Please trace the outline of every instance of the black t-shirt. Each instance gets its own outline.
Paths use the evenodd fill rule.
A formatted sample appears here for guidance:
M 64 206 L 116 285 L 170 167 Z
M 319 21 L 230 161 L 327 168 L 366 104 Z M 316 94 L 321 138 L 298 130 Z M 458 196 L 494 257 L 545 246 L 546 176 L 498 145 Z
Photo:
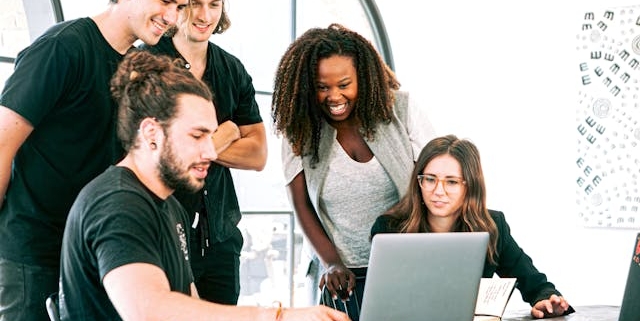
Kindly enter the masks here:
M 255 99 L 255 90 L 252 83 L 252 79 L 239 59 L 213 43 L 209 41 L 207 56 L 207 64 L 202 80 L 208 84 L 214 95 L 214 103 L 219 124 L 231 119 L 238 126 L 255 124 L 262 122 L 258 105 Z M 176 191 L 175 195 L 185 207 L 191 216 L 203 207 L 206 209 L 212 241 L 222 242 L 231 236 L 241 216 L 232 176 L 229 169 L 212 161 L 212 165 L 209 169 L 204 189 L 196 194 L 189 194 L 182 191 Z M 163 54 L 175 58 L 183 58 L 173 44 L 172 39 L 164 36 L 156 46 L 151 46 L 142 45 L 142 48 L 157 54 Z M 205 205 L 201 204 L 204 198 Z
M 83 18 L 58 24 L 52 27 L 25 49 L 18 54 L 14 73 L 8 78 L 0 99 L 0 104 L 15 111 L 31 123 L 34 129 L 19 149 L 14 159 L 12 175 L 0 215 L 0 256 L 23 263 L 53 266 L 59 265 L 60 247 L 66 216 L 77 194 L 83 186 L 120 158 L 124 154 L 115 134 L 116 105 L 111 97 L 109 86 L 110 79 L 123 57 L 108 44 L 91 18 Z
M 172 195 L 164 201 L 148 190 L 128 168 L 112 166 L 86 186 L 80 193 L 70 212 L 63 240 L 60 285 L 60 312 L 62 320 L 120 320 L 119 316 L 108 297 L 102 283 L 103 277 L 113 269 L 130 263 L 148 263 L 159 267 L 165 272 L 172 290 L 190 295 L 190 285 L 193 279 L 188 260 L 187 230 L 189 222 L 186 212 Z M 132 284 L 132 291 L 136 291 Z

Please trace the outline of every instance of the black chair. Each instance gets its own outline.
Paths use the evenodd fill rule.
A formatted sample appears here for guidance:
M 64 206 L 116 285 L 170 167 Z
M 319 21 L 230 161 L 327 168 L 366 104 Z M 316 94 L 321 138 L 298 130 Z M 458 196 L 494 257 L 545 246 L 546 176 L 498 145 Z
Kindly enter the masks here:
M 58 298 L 58 292 L 56 292 L 49 295 L 46 300 L 46 307 L 48 315 L 50 319 L 50 321 L 60 321 Z

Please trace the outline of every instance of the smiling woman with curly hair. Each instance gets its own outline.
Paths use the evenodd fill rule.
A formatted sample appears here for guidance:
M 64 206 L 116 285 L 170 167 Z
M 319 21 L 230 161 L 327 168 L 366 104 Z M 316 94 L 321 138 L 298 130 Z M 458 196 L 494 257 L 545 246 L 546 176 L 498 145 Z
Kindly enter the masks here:
M 295 211 L 300 224 L 315 253 L 312 257 L 322 261 L 323 277 L 319 280 L 313 277 L 318 266 L 311 266 L 311 277 L 335 296 L 340 288 L 362 294 L 370 246 L 368 239 L 370 228 L 376 217 L 398 201 L 408 186 L 408 177 L 418 152 L 434 134 L 430 123 L 411 102 L 407 93 L 398 91 L 400 85 L 393 72 L 383 61 L 371 43 L 359 34 L 338 24 L 332 24 L 327 28 L 313 28 L 304 33 L 289 46 L 281 60 L 275 78 L 272 112 L 276 133 L 284 136 L 282 157 L 286 179 Z M 313 297 L 317 297 L 313 286 Z

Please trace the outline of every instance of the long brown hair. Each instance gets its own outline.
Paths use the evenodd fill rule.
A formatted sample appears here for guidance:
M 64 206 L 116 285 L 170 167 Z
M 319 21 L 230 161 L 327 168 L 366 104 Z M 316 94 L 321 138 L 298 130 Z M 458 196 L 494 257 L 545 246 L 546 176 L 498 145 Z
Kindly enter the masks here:
M 498 230 L 486 206 L 486 193 L 485 182 L 478 149 L 471 141 L 464 139 L 459 139 L 454 135 L 448 135 L 433 139 L 423 148 L 413 170 L 408 190 L 404 197 L 393 207 L 384 213 L 392 218 L 390 222 L 393 228 L 402 233 L 418 233 L 429 232 L 429 227 L 427 221 L 428 208 L 424 205 L 421 191 L 417 177 L 434 158 L 443 155 L 449 155 L 458 161 L 462 169 L 462 176 L 466 184 L 466 191 L 460 215 L 452 232 L 474 232 L 485 231 L 490 233 L 490 240 L 487 252 L 487 259 L 493 263 L 497 262 L 497 249 Z
M 387 66 L 371 43 L 361 35 L 338 24 L 332 24 L 327 28 L 312 28 L 305 32 L 290 45 L 281 59 L 276 73 L 272 101 L 272 117 L 276 134 L 283 134 L 292 146 L 293 153 L 300 156 L 312 155 L 312 165 L 319 161 L 318 150 L 323 116 L 316 97 L 317 69 L 320 60 L 334 56 L 342 56 L 352 58 L 357 74 L 358 96 L 354 109 L 354 115 L 361 126 L 361 131 L 365 138 L 373 140 L 376 126 L 380 123 L 387 123 L 391 120 L 394 101 L 394 90 L 399 89 L 400 85 L 391 69 Z

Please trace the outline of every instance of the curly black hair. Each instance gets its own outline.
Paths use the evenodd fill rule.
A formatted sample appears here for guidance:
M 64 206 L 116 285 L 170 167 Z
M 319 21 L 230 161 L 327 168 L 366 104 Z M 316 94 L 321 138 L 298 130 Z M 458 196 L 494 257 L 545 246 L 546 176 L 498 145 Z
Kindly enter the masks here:
M 378 52 L 368 40 L 359 34 L 335 23 L 326 28 L 312 28 L 305 32 L 290 45 L 281 59 L 275 77 L 271 112 L 275 133 L 284 135 L 291 145 L 295 154 L 301 156 L 311 155 L 313 165 L 319 161 L 318 150 L 323 116 L 316 98 L 316 85 L 319 61 L 334 56 L 352 57 L 357 74 L 358 88 L 358 97 L 354 107 L 354 115 L 361 126 L 361 132 L 366 139 L 373 140 L 376 126 L 380 123 L 389 123 L 393 114 L 392 110 L 395 100 L 394 91 L 399 89 L 400 85 L 393 72 L 384 62 Z

